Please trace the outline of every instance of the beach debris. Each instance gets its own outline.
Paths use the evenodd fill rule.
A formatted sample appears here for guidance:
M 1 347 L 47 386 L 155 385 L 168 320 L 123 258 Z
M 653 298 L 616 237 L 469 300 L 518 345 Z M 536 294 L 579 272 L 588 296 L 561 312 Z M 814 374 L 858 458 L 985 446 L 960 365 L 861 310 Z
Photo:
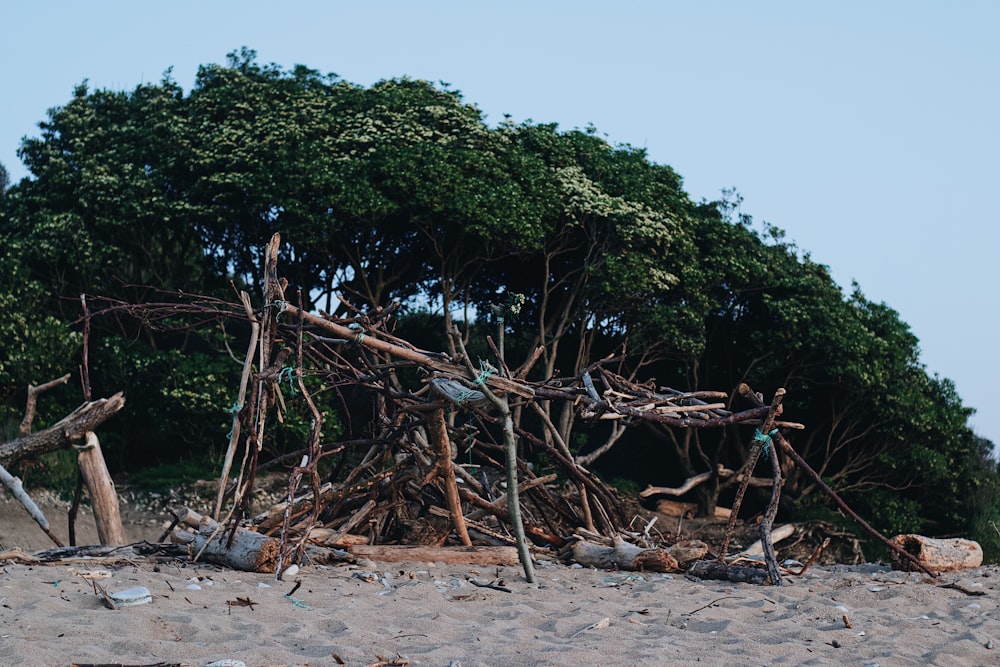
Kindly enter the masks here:
M 473 577 L 467 576 L 466 579 L 475 586 L 483 588 L 488 588 L 509 593 L 513 591 L 506 587 L 503 578 L 496 578 L 490 582 L 481 582 Z
M 243 661 L 232 659 L 222 659 L 203 665 L 203 667 L 247 667 Z
M 942 584 L 937 587 L 942 588 L 948 588 L 958 590 L 970 596 L 979 596 L 986 595 L 986 592 L 980 589 L 974 589 L 966 587 L 956 582 L 950 582 L 952 583 Z
M 85 579 L 104 579 L 112 577 L 112 573 L 108 570 L 76 570 L 75 568 L 70 570 L 70 573 Z
M 688 575 L 704 579 L 722 580 L 741 583 L 751 583 L 761 585 L 769 585 L 774 584 L 767 569 L 733 564 L 720 563 L 716 561 L 700 560 L 692 564 L 687 571 Z
M 593 630 L 602 629 L 606 628 L 610 626 L 610 617 L 604 617 L 604 618 L 578 631 L 571 636 L 572 639 L 586 632 Z
M 227 601 L 226 603 L 229 608 L 230 615 L 232 607 L 249 607 L 252 612 L 255 605 L 260 604 L 247 597 L 237 597 L 236 600 Z
M 103 605 L 107 608 L 113 610 L 117 610 L 117 605 L 104 588 L 94 580 L 91 581 L 94 591 Z
M 149 589 L 143 586 L 135 586 L 109 595 L 110 599 L 119 607 L 134 606 L 152 603 L 152 597 Z
M 914 558 L 919 566 L 940 572 L 976 568 L 983 564 L 983 551 L 980 544 L 972 540 L 958 538 L 948 539 L 937 539 L 915 534 L 901 534 L 892 538 L 891 542 L 904 552 L 911 555 L 913 559 L 904 560 L 897 551 L 889 552 L 893 568 L 901 570 L 912 570 Z
M 641 570 L 660 572 L 676 572 L 681 571 L 678 562 L 667 549 L 659 548 L 645 548 L 626 542 L 619 534 L 612 538 L 607 538 L 583 529 L 578 529 L 574 540 L 559 553 L 584 566 L 602 569 Z

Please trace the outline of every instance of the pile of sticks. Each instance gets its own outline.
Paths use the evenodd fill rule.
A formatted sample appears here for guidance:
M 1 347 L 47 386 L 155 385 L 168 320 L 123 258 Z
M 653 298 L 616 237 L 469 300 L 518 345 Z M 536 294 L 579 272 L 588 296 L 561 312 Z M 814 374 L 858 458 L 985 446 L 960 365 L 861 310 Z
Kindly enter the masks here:
M 594 363 L 576 376 L 532 381 L 525 379 L 541 354 L 540 348 L 518 369 L 508 368 L 502 351 L 489 339 L 495 357 L 474 367 L 457 333 L 453 336 L 459 355 L 422 350 L 390 333 L 392 307 L 342 318 L 312 313 L 289 301 L 277 270 L 278 236 L 268 245 L 263 307 L 253 308 L 248 294 L 240 295 L 252 332 L 214 515 L 214 534 L 235 537 L 237 524 L 251 525 L 254 532 L 280 538 L 278 567 L 297 561 L 309 544 L 348 545 L 363 541 L 375 544 L 519 546 L 519 529 L 532 549 L 560 549 L 580 529 L 602 536 L 643 538 L 629 528 L 633 518 L 625 502 L 573 455 L 550 416 L 554 405 L 569 402 L 586 423 L 614 420 L 630 424 L 646 420 L 686 429 L 770 422 L 777 427 L 775 406 L 759 405 L 738 413 L 727 411 L 724 392 L 685 392 L 634 383 L 606 368 L 610 358 Z M 291 394 L 308 404 L 313 417 L 308 444 L 303 449 L 265 463 L 258 459 L 269 413 L 280 416 Z M 348 422 L 350 439 L 328 442 L 322 437 L 324 418 L 311 398 L 316 391 L 335 392 L 344 408 L 343 419 L 351 420 L 361 398 L 369 413 L 365 429 Z M 258 470 L 292 461 L 286 501 L 259 512 L 250 507 L 251 490 Z M 339 457 L 336 474 L 322 478 L 319 462 L 331 456 Z M 544 474 L 533 465 L 541 457 L 547 462 Z
M 266 248 L 262 306 L 254 307 L 248 293 L 240 292 L 241 304 L 192 305 L 200 318 L 244 318 L 252 328 L 213 514 L 200 522 L 197 557 L 206 552 L 239 552 L 241 538 L 267 545 L 267 568 L 280 574 L 286 566 L 300 562 L 314 545 L 349 548 L 359 543 L 515 549 L 529 583 L 533 578 L 531 550 L 563 551 L 582 534 L 612 541 L 603 547 L 643 563 L 677 560 L 672 554 L 638 553 L 620 544 L 625 538 L 645 549 L 657 549 L 647 530 L 636 532 L 627 502 L 585 467 L 586 457 L 574 456 L 552 417 L 555 405 L 571 406 L 586 424 L 610 420 L 626 425 L 648 421 L 679 428 L 717 428 L 746 423 L 757 428 L 730 520 L 730 536 L 757 457 L 771 443 L 811 474 L 815 474 L 781 435 L 781 429 L 803 427 L 780 419 L 784 389 L 777 390 L 770 404 L 744 384 L 736 390 L 751 407 L 732 413 L 725 392 L 685 392 L 633 382 L 609 370 L 611 358 L 598 361 L 571 377 L 526 380 L 543 351 L 540 347 L 520 366 L 511 370 L 504 359 L 502 328 L 498 328 L 499 347 L 488 337 L 493 359 L 474 365 L 457 330 L 450 331 L 453 354 L 424 350 L 391 333 L 393 306 L 363 313 L 344 302 L 350 318 L 306 311 L 300 294 L 292 304 L 276 268 L 281 237 L 276 234 Z M 291 397 L 306 404 L 312 421 L 304 448 L 268 461 L 260 461 L 266 429 L 281 420 Z M 285 501 L 259 511 L 250 504 L 258 471 L 283 464 L 290 470 Z M 771 500 L 760 526 L 768 583 L 781 584 L 770 536 L 781 486 L 781 470 L 774 454 Z M 320 391 L 334 394 L 347 438 L 330 441 L 324 437 L 324 418 L 312 396 Z M 127 306 L 146 321 L 171 317 L 179 306 Z M 893 547 L 846 506 L 816 475 L 819 485 L 869 531 Z M 724 571 L 729 538 L 717 558 Z M 332 474 L 321 462 L 337 456 Z M 544 459 L 545 472 L 534 466 Z

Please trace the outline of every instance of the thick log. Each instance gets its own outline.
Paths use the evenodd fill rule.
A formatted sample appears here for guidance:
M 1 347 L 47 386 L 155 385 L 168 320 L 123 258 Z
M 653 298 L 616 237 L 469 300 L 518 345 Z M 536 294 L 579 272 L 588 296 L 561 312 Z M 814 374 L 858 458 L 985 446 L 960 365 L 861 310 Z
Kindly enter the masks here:
M 665 499 L 657 500 L 656 508 L 658 512 L 667 516 L 686 518 L 692 518 L 696 516 L 697 512 L 697 503 L 687 503 Z
M 123 407 L 125 402 L 124 395 L 120 392 L 109 398 L 92 401 L 83 404 L 71 413 L 49 428 L 0 444 L 0 465 L 7 466 L 24 459 L 35 458 L 43 454 L 83 441 L 87 432 L 94 430 Z
M 936 539 L 914 534 L 903 534 L 890 538 L 892 542 L 916 558 L 924 568 L 940 572 L 981 567 L 983 560 L 983 551 L 981 545 L 975 541 L 964 539 Z M 914 564 L 892 551 L 890 555 L 894 569 L 905 570 L 912 570 Z
M 440 562 L 459 565 L 494 565 L 515 566 L 520 564 L 519 556 L 516 547 L 491 547 L 483 546 L 441 547 L 421 545 L 353 545 L 348 547 L 348 552 L 357 557 L 363 557 L 378 562 Z
M 728 581 L 742 583 L 749 583 L 761 585 L 768 585 L 772 583 L 767 570 L 759 568 L 723 564 L 713 560 L 702 560 L 694 562 L 688 569 L 687 573 L 698 578 Z
M 240 528 L 237 529 L 231 545 L 228 544 L 229 532 L 224 530 L 216 530 L 212 524 L 207 524 L 195 533 L 176 531 L 171 535 L 171 542 L 189 545 L 193 552 L 210 561 L 239 570 L 266 573 L 275 573 L 280 548 L 278 539 Z
M 647 549 L 625 542 L 621 537 L 615 537 L 611 546 L 584 540 L 580 540 L 572 544 L 571 549 L 572 559 L 580 565 L 602 569 L 641 570 L 664 572 L 678 572 L 679 568 L 677 560 L 665 549 Z
M 445 489 L 445 493 L 457 537 L 463 546 L 472 546 L 463 515 L 452 459 L 452 447 L 447 432 L 444 409 L 437 408 L 429 415 L 427 429 L 430 440 L 437 447 L 437 462 L 435 473 L 441 479 Z
M 98 438 L 94 432 L 88 431 L 85 437 L 85 445 L 79 449 L 78 462 L 81 474 L 90 494 L 99 541 L 103 545 L 125 545 L 129 543 L 125 535 L 120 515 L 119 504 L 116 491 L 105 461 Z
M 657 511 L 665 515 L 670 516 L 686 518 L 692 518 L 696 516 L 697 512 L 697 504 L 693 503 L 686 503 L 664 499 L 657 500 Z M 731 510 L 727 508 L 717 506 L 714 511 L 713 518 L 720 519 L 728 519 L 731 514 Z

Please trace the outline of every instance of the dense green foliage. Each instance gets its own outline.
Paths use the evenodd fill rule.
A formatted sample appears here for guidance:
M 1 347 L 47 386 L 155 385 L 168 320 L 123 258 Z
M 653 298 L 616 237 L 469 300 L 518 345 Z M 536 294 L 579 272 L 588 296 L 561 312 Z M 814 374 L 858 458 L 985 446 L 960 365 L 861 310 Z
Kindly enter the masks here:
M 766 393 L 786 387 L 786 416 L 809 427 L 788 437 L 827 481 L 881 529 L 975 534 L 990 545 L 1000 488 L 991 445 L 968 429 L 969 414 L 949 380 L 929 375 L 920 363 L 918 341 L 891 307 L 867 300 L 857 285 L 846 295 L 825 269 L 783 239 L 782 232 L 743 215 L 733 191 L 716 202 L 692 202 L 672 168 L 652 163 L 641 149 L 608 144 L 594 129 L 561 131 L 555 125 L 503 122 L 493 128 L 458 92 L 410 79 L 386 80 L 364 88 L 300 66 L 289 71 L 256 63 L 254 52 L 243 49 L 222 65 L 203 66 L 187 96 L 170 78 L 123 93 L 79 86 L 65 105 L 51 110 L 38 138 L 26 139 L 19 154 L 32 175 L 7 189 L 0 205 L 0 301 L 3 305 L 0 392 L 5 422 L 17 419 L 26 387 L 76 369 L 80 355 L 80 293 L 136 302 L 173 299 L 178 291 L 231 298 L 231 282 L 259 287 L 262 246 L 275 230 L 283 235 L 282 273 L 313 305 L 335 313 L 339 294 L 363 309 L 402 301 L 399 330 L 445 347 L 447 327 L 461 322 L 469 333 L 511 294 L 525 295 L 524 307 L 507 328 L 510 358 L 544 345 L 538 376 L 572 375 L 599 357 L 626 350 L 617 371 L 684 390 L 730 390 L 743 381 Z M 122 466 L 212 454 L 223 444 L 241 363 L 225 349 L 243 349 L 242 330 L 163 331 L 126 317 L 95 319 L 91 351 L 95 396 L 126 390 L 127 413 L 109 423 L 116 463 Z M 643 427 L 631 433 L 577 425 L 569 408 L 557 420 L 579 452 L 592 450 L 608 437 L 621 441 L 596 467 L 631 483 L 669 485 L 721 464 L 738 468 L 752 434 L 741 428 L 693 433 Z M 811 480 L 789 467 L 786 494 L 792 511 L 821 501 Z M 79 402 L 69 389 L 47 403 L 42 422 Z M 708 511 L 725 491 L 718 480 L 697 489 L 701 509 Z M 275 441 L 272 454 L 292 447 Z

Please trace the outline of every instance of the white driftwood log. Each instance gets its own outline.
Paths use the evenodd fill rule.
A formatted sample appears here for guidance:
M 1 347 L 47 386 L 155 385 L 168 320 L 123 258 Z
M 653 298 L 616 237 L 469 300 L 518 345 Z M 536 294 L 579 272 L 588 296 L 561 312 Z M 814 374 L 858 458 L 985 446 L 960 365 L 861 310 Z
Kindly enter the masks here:
M 979 567 L 983 561 L 983 551 L 981 545 L 975 541 L 964 539 L 936 539 L 914 534 L 903 534 L 893 537 L 891 541 L 913 556 L 925 567 L 929 570 L 941 572 Z M 914 564 L 894 552 L 889 552 L 894 569 L 912 570 Z
M 621 537 L 615 536 L 610 546 L 587 540 L 578 540 L 571 545 L 571 555 L 573 560 L 581 565 L 600 569 L 645 570 L 663 572 L 677 572 L 680 568 L 678 562 L 667 550 L 658 548 L 650 549 L 643 548 L 624 541 Z
M 786 524 L 773 529 L 771 533 L 771 538 L 773 544 L 792 536 L 796 530 L 794 524 Z M 742 555 L 749 556 L 763 556 L 764 552 L 761 540 L 757 540 L 741 552 Z
M 177 514 L 181 523 L 197 528 L 197 532 L 174 531 L 171 536 L 171 542 L 190 545 L 194 554 L 200 554 L 208 559 L 226 566 L 245 571 L 272 573 L 276 570 L 280 547 L 279 539 L 242 528 L 237 528 L 230 545 L 229 540 L 229 530 L 223 529 L 219 530 L 219 524 L 213 520 L 187 508 L 182 508 Z

